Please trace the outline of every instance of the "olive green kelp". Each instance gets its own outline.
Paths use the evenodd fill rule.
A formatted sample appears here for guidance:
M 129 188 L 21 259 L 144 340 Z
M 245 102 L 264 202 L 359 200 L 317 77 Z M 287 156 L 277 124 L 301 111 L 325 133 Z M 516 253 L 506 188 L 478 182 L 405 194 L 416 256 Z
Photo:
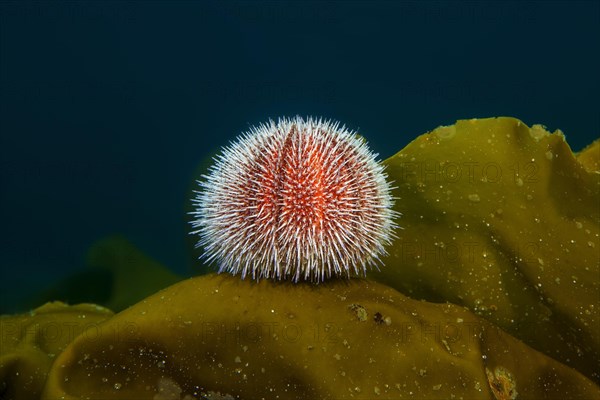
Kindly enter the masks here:
M 80 304 L 72 307 L 60 302 L 51 302 L 27 313 L 18 315 L 0 315 L 0 399 L 38 399 L 45 383 L 48 372 L 55 359 L 75 337 L 86 331 L 88 336 L 94 335 L 94 330 L 100 322 L 110 318 L 113 314 L 110 310 L 93 304 Z
M 419 137 L 394 156 L 385 161 L 390 178 L 396 182 L 396 210 L 403 214 L 397 239 L 379 272 L 370 273 L 370 277 L 387 284 L 413 297 L 439 302 L 450 302 L 463 305 L 540 351 L 576 369 L 599 383 L 600 347 L 599 317 L 600 299 L 600 170 L 600 142 L 595 142 L 575 157 L 561 132 L 549 133 L 541 126 L 528 127 L 515 118 L 491 118 L 479 120 L 460 120 L 453 126 L 441 127 Z
M 95 327 L 93 335 L 83 334 L 74 340 L 56 360 L 48 378 L 42 399 L 234 399 L 395 399 L 400 398 L 433 399 L 466 398 L 491 399 L 598 398 L 600 388 L 576 371 L 530 348 L 493 325 L 459 306 L 448 304 L 434 304 L 410 299 L 387 286 L 361 279 L 335 280 L 318 285 L 267 281 L 255 282 L 224 274 L 192 278 L 163 290 Z

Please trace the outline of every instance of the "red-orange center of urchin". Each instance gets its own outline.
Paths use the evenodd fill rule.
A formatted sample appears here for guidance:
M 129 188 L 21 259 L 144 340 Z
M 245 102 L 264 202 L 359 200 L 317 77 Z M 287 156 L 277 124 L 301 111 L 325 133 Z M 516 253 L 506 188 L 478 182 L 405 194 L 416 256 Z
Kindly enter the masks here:
M 366 265 L 373 264 L 385 251 L 383 246 L 390 242 L 393 226 L 392 200 L 383 169 L 361 139 L 337 125 L 326 121 L 296 118 L 291 120 L 285 119 L 255 128 L 224 151 L 202 185 L 203 189 L 195 200 L 197 218 L 193 223 L 201 237 L 199 245 L 204 247 L 206 258 L 220 263 L 220 270 L 257 278 L 300 279 L 319 281 L 332 276 L 364 273 Z

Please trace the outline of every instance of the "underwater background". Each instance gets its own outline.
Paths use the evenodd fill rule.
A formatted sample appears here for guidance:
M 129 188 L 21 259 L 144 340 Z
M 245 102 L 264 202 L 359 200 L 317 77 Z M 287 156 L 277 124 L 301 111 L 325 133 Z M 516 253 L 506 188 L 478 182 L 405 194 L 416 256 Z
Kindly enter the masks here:
M 188 256 L 188 228 L 185 214 L 198 165 L 251 126 L 279 116 L 321 116 L 338 120 L 365 136 L 382 159 L 390 157 L 422 133 L 462 119 L 507 115 L 517 117 L 528 125 L 539 123 L 564 132 L 573 151 L 578 151 L 598 137 L 600 130 L 600 2 L 547 2 L 129 2 L 52 2 L 0 1 L 0 208 L 2 224 L 0 278 L 2 284 L 0 313 L 22 311 L 29 297 L 84 268 L 86 252 L 95 241 L 112 234 L 121 234 L 148 255 L 182 276 L 199 272 Z

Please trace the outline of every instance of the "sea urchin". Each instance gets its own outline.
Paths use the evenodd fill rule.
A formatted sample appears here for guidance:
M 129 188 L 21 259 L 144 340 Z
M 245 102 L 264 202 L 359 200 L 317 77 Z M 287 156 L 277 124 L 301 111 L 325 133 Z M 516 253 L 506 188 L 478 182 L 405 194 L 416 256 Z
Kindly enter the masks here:
M 258 279 L 265 278 L 319 281 L 335 276 L 364 275 L 367 265 L 375 265 L 392 239 L 396 212 L 392 210 L 393 201 L 383 168 L 361 137 L 332 121 L 296 118 L 285 118 L 252 128 L 223 150 L 200 184 L 202 190 L 197 192 L 193 202 L 195 207 L 192 233 L 200 235 L 198 245 L 204 248 L 203 256 L 208 262 L 217 261 L 220 272 L 226 271 Z

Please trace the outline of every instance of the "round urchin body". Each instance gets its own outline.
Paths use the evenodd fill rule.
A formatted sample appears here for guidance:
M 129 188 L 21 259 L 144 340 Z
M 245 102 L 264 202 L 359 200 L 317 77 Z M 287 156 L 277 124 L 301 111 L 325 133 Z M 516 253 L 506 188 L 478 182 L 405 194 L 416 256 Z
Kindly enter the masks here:
M 208 262 L 217 261 L 220 272 L 226 271 L 243 277 L 320 281 L 333 276 L 348 276 L 365 274 L 367 266 L 375 265 L 392 239 L 395 213 L 392 209 L 393 201 L 385 172 L 363 139 L 333 121 L 297 118 L 285 118 L 252 128 L 223 150 L 201 183 L 201 189 L 193 200 L 194 206 L 192 226 L 200 238 L 197 245 L 203 247 L 203 256 Z

